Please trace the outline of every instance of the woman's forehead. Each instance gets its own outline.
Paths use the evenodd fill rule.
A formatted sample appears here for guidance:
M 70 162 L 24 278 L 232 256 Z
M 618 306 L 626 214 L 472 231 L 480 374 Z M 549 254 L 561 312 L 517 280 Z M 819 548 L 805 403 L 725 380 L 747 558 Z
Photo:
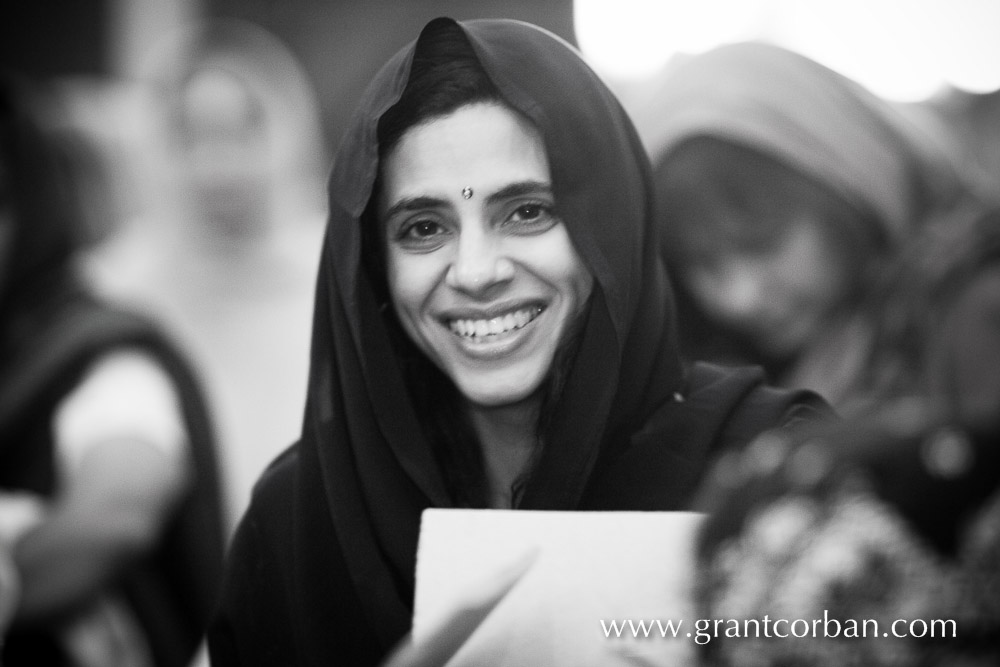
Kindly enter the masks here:
M 412 197 L 431 196 L 450 200 L 455 198 L 464 199 L 486 197 L 514 183 L 528 182 L 542 184 L 550 184 L 549 165 L 545 148 L 538 131 L 520 115 L 501 105 L 478 103 L 461 107 L 448 115 L 430 120 L 408 129 L 380 165 L 383 206 L 393 206 L 395 200 Z

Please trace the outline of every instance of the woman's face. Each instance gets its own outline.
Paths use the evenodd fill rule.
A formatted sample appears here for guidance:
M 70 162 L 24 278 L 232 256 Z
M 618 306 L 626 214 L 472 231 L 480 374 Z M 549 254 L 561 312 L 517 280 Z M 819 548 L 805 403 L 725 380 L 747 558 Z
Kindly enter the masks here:
M 378 213 L 384 231 L 389 289 L 395 311 L 409 337 L 456 385 L 468 401 L 486 407 L 509 405 L 531 397 L 544 382 L 569 325 L 581 312 L 592 290 L 593 278 L 578 255 L 561 220 L 556 215 L 547 155 L 538 131 L 522 117 L 499 104 L 477 103 L 409 129 L 382 162 Z
M 844 305 L 857 285 L 862 264 L 862 247 L 852 241 L 849 230 L 861 226 L 856 213 L 834 193 L 783 162 L 748 147 L 708 137 L 699 137 L 682 144 L 667 161 L 659 178 L 674 237 L 677 272 L 689 292 L 709 319 L 745 337 L 761 352 L 776 359 L 795 355 L 822 332 L 833 312 Z
M 691 262 L 683 271 L 683 279 L 694 298 L 711 318 L 744 335 L 762 352 L 779 358 L 799 352 L 822 331 L 831 313 L 845 298 L 845 292 L 852 281 L 842 260 L 825 237 L 820 223 L 806 221 L 792 226 L 775 246 L 765 249 L 719 249 L 710 260 Z

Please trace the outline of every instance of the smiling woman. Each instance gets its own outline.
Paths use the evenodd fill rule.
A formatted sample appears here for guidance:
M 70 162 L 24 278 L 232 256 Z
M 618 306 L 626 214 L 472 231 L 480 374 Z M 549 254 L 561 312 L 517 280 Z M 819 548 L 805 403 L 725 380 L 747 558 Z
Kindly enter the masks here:
M 453 382 L 463 398 L 483 448 L 490 505 L 509 508 L 517 479 L 534 453 L 536 423 L 542 398 L 540 390 L 568 333 L 582 313 L 594 280 L 575 250 L 564 224 L 556 217 L 547 156 L 538 132 L 528 121 L 498 103 L 476 103 L 411 129 L 396 144 L 384 149 L 379 209 L 385 236 L 388 285 L 396 315 L 409 338 Z
M 373 80 L 337 157 L 330 181 L 330 213 L 317 290 L 309 391 L 303 435 L 264 475 L 233 542 L 220 614 L 210 636 L 213 664 L 378 664 L 410 629 L 417 542 L 423 509 L 456 507 L 555 510 L 683 510 L 714 451 L 742 445 L 760 431 L 824 412 L 814 395 L 765 388 L 759 370 L 682 365 L 676 348 L 671 295 L 655 239 L 649 164 L 629 119 L 609 91 L 568 45 L 537 27 L 503 19 L 463 23 L 438 18 Z

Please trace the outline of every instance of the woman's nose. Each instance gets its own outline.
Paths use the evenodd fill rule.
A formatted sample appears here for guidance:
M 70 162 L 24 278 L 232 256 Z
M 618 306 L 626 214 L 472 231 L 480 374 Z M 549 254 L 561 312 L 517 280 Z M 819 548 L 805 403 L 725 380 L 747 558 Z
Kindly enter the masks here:
M 504 251 L 504 245 L 502 239 L 481 230 L 464 230 L 460 236 L 456 251 L 446 276 L 446 283 L 454 289 L 473 294 L 479 294 L 491 288 L 509 281 L 514 277 L 514 264 Z
M 752 274 L 744 272 L 734 274 L 728 277 L 720 291 L 720 301 L 724 310 L 734 319 L 739 320 L 758 316 L 766 302 L 766 296 L 760 280 Z

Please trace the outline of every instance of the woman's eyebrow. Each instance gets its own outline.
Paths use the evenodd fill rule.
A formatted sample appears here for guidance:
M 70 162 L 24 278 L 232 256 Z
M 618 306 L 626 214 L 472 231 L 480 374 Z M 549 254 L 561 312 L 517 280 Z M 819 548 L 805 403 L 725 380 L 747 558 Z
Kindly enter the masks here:
M 529 195 L 552 195 L 552 188 L 550 183 L 542 181 L 529 180 L 509 184 L 490 194 L 486 198 L 487 204 L 495 204 L 514 197 Z
M 388 220 L 399 213 L 416 211 L 447 206 L 447 202 L 443 199 L 434 197 L 424 196 L 417 196 L 415 197 L 406 197 L 396 202 L 390 207 L 386 211 L 383 216 L 384 220 Z

